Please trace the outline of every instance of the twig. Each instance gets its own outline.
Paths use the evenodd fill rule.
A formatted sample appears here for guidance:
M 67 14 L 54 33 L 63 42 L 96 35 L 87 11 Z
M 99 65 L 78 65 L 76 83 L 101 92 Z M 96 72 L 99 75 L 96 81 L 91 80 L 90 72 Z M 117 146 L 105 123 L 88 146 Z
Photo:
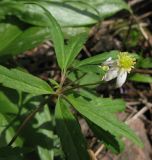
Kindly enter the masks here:
M 83 48 L 83 49 L 87 56 L 90 57 L 91 57 L 91 54 L 86 47 L 85 45 Z
M 136 101 L 132 101 L 134 102 L 127 102 L 126 104 L 130 109 L 130 106 L 134 105 L 138 105 L 142 102 Z
M 145 105 L 145 107 L 144 107 L 138 112 L 130 119 L 126 120 L 126 123 L 130 123 L 131 122 L 139 117 L 140 117 L 148 110 L 152 108 L 152 103 L 150 103 L 148 102 L 146 97 L 142 94 L 139 92 L 139 94 L 143 99 L 142 98 L 142 103 L 146 104 Z
M 128 3 L 130 4 L 128 5 L 132 6 L 143 1 L 144 0 L 134 0 Z
M 152 15 L 152 12 L 147 12 L 149 13 L 146 13 L 138 18 L 141 20 Z
M 152 46 L 149 40 L 150 39 L 148 35 L 140 22 L 140 21 L 134 14 L 133 12 L 132 15 L 132 16 L 139 28 L 143 36 L 147 42 L 150 48 L 152 48 Z
M 104 148 L 104 144 L 101 144 L 101 145 L 97 150 L 95 153 L 96 158 L 99 154 Z
M 88 152 L 90 156 L 90 160 L 97 160 L 97 159 L 94 153 L 91 149 L 88 149 Z
M 128 124 L 132 122 L 134 120 L 135 120 L 146 112 L 149 108 L 146 106 L 144 107 L 138 112 L 130 119 L 129 119 L 125 122 Z
M 152 74 L 152 70 L 139 69 L 137 69 L 137 68 L 132 71 L 135 72 L 147 74 Z

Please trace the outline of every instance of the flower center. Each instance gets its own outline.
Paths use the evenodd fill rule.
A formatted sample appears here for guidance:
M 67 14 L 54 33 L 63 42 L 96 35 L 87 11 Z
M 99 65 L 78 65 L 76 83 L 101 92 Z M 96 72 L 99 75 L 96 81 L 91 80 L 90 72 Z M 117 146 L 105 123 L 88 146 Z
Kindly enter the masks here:
M 136 62 L 135 63 L 136 59 L 134 57 L 127 52 L 120 52 L 120 54 L 118 56 L 118 65 L 119 67 L 124 69 L 128 71 L 129 73 L 133 67 L 134 69 L 134 65 Z

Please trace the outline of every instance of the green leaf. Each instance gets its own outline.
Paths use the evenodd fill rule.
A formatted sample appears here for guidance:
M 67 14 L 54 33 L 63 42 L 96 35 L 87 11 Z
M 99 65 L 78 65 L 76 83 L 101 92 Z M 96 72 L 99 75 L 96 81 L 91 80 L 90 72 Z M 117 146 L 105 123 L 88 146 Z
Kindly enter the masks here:
M 78 94 L 85 98 L 92 100 L 96 98 L 96 92 L 93 90 L 92 89 L 88 90 L 80 88 L 77 92 Z
M 12 24 L 2 23 L 0 23 L 0 35 L 1 33 L 0 40 L 0 56 L 9 55 L 14 55 L 25 52 L 26 51 L 35 47 L 39 44 L 43 42 L 44 40 L 51 39 L 49 33 L 50 33 L 48 29 L 49 28 L 35 27 L 29 27 L 28 29 L 24 30 L 22 30 L 18 27 Z
M 12 117 L 8 116 L 5 115 L 0 113 L 0 147 L 2 147 L 7 146 L 10 141 L 11 141 L 13 136 L 15 135 L 15 131 L 14 130 L 10 124 L 12 124 Z M 13 142 L 13 146 L 21 146 L 23 142 L 22 141 L 19 137 L 18 137 L 14 143 Z
M 37 127 L 38 128 L 37 133 L 42 134 L 43 134 L 43 137 L 40 137 L 36 140 L 39 141 L 43 141 L 43 144 L 45 145 L 45 149 L 43 146 L 39 145 L 37 145 L 38 151 L 39 156 L 41 160 L 53 160 L 54 158 L 54 150 L 53 152 L 54 147 L 52 142 L 54 137 L 54 136 L 51 125 L 52 125 L 52 118 L 50 114 L 50 112 L 48 106 L 45 106 L 43 112 L 39 113 L 37 113 L 35 117 L 37 121 L 37 124 L 33 127 Z
M 97 65 L 84 65 L 77 68 L 79 71 L 86 73 L 92 73 L 90 72 L 94 73 L 97 73 L 102 74 L 102 70 L 99 66 L 99 64 Z
M 92 130 L 99 140 L 100 140 L 105 144 L 106 148 L 110 149 L 111 151 L 115 153 L 119 153 L 123 151 L 124 149 L 124 144 L 119 137 L 116 137 L 112 135 L 112 134 L 107 131 L 106 131 L 94 124 L 88 120 L 89 121 L 87 121 Z
M 15 99 L 15 101 L 14 102 L 14 98 L 17 98 L 15 95 L 16 92 L 11 92 L 10 88 L 9 90 L 5 90 L 4 93 L 1 90 L 0 95 L 0 147 L 2 147 L 7 146 L 7 145 L 15 134 L 14 128 L 15 122 L 19 123 L 18 122 L 16 118 L 19 112 L 18 106 L 16 105 L 16 101 L 19 99 Z M 19 136 L 13 144 L 13 146 L 21 146 L 23 143 L 22 139 Z M 8 95 L 6 91 L 10 92 L 9 93 Z M 2 90 L 3 90 L 3 87 L 0 88 Z M 9 95 L 9 94 L 14 94 L 10 96 Z
M 17 38 L 15 37 L 17 37 L 22 33 L 21 29 L 18 29 L 20 28 L 14 25 L 2 23 L 0 23 L 0 36 L 1 34 L 0 39 L 0 55 L 3 53 L 1 52 L 13 42 L 11 41 L 15 41 L 13 40 Z
M 65 61 L 66 61 L 65 64 L 65 68 L 68 68 L 73 62 L 73 61 L 77 55 L 78 55 L 82 48 L 84 43 L 85 43 L 85 42 L 87 38 L 87 34 L 86 33 L 82 33 L 78 35 L 74 37 L 73 37 L 70 39 L 68 44 L 65 49 L 66 56 Z
M 103 111 L 98 107 L 94 105 L 90 105 L 90 103 L 79 98 L 75 98 L 72 96 L 70 96 L 66 98 L 68 99 L 68 100 L 75 108 L 77 110 L 84 116 L 89 119 L 92 123 L 94 123 L 99 127 L 105 130 L 106 131 L 110 132 L 112 135 L 117 136 L 122 136 L 122 135 L 126 137 L 136 144 L 140 145 L 138 146 L 143 146 L 143 144 L 141 141 L 129 127 L 122 122 L 116 119 L 115 115 L 114 115 L 111 113 L 103 110 Z
M 1 82 L 4 86 L 15 89 L 25 92 L 36 94 L 38 95 L 43 94 L 51 94 L 53 92 L 50 86 L 44 81 L 30 74 L 20 71 L 16 69 L 12 69 L 10 70 L 0 65 L 0 84 Z
M 102 111 L 113 112 L 121 112 L 125 110 L 125 104 L 123 100 L 122 99 L 118 99 L 104 98 L 94 98 L 91 102 L 90 100 L 90 104 L 94 105 L 98 107 L 97 109 Z
M 123 1 L 125 0 L 95 0 L 95 2 L 92 0 L 90 0 L 90 1 L 93 6 L 93 3 L 96 7 L 96 8 L 100 14 L 100 17 L 103 18 L 109 17 L 114 15 L 116 13 L 124 9 L 130 11 L 131 13 L 131 10 L 127 3 L 125 2 Z
M 0 92 L 0 105 L 1 103 L 0 109 L 0 113 L 5 114 L 9 113 L 13 114 L 17 114 L 18 113 L 18 109 L 16 105 L 12 103 L 6 95 L 2 92 Z
M 145 68 L 152 68 L 152 58 L 146 57 L 148 58 L 142 58 L 140 62 L 140 67 Z
M 136 73 L 137 74 L 132 75 L 134 76 L 129 77 L 129 80 L 136 81 L 134 82 L 148 83 L 152 83 L 152 77 L 148 75 Z
M 82 3 L 81 1 L 77 2 L 77 1 L 74 2 L 70 1 L 62 2 L 62 0 L 61 1 L 60 3 L 59 1 L 57 2 L 45 3 L 45 4 L 48 8 L 48 9 L 61 25 L 62 26 L 67 27 L 80 26 L 84 26 L 97 23 L 100 19 L 101 18 L 97 15 L 97 11 L 94 6 L 87 4 L 89 3 Z M 60 15 L 61 14 L 62 14 L 62 18 Z M 60 12 L 60 14 L 58 13 Z M 70 14 L 70 18 L 69 16 Z
M 45 14 L 48 18 L 49 19 L 45 22 L 47 23 L 50 30 L 50 32 L 54 46 L 57 59 L 59 65 L 62 70 L 64 66 L 65 55 L 64 54 L 64 39 L 63 34 L 60 27 L 58 23 L 52 15 L 45 7 L 45 6 L 42 5 L 38 3 L 34 2 L 32 2 L 36 5 L 42 8 L 45 12 Z
M 107 98 L 97 97 L 95 92 L 94 94 L 92 90 L 79 89 L 76 93 L 77 95 L 81 95 L 83 98 L 87 99 L 90 104 L 90 105 L 97 106 L 96 108 L 99 110 L 101 110 L 101 112 L 104 111 L 111 112 L 109 113 L 121 112 L 125 110 L 125 104 L 124 100 L 120 99 L 115 99 Z
M 0 4 L 1 8 L 0 13 L 0 19 L 3 26 L 3 20 L 9 22 L 9 18 L 11 15 L 11 21 L 13 21 L 13 27 L 6 27 L 4 32 L 0 29 L 3 33 L 0 38 L 4 36 L 10 38 L 1 38 L 5 40 L 0 40 L 2 44 L 0 47 L 0 54 L 18 54 L 34 47 L 38 44 L 46 40 L 50 37 L 49 33 L 46 31 L 45 33 L 45 28 L 49 26 L 49 27 L 53 28 L 51 32 L 55 34 L 53 38 L 54 46 L 57 53 L 58 58 L 60 54 L 60 60 L 58 60 L 60 67 L 64 61 L 63 50 L 64 50 L 63 45 L 63 36 L 57 36 L 60 31 L 59 26 L 55 28 L 51 26 L 55 24 L 52 20 L 50 24 L 50 22 L 47 15 L 45 11 L 52 14 L 56 18 L 58 23 L 64 28 L 61 29 L 66 30 L 66 34 L 74 35 L 78 33 L 83 32 L 87 29 L 88 30 L 90 26 L 100 21 L 100 20 L 110 16 L 115 13 L 123 9 L 129 10 L 129 8 L 125 2 L 121 0 L 113 2 L 112 0 L 104 1 L 74 1 L 69 1 L 63 2 L 62 0 L 58 1 L 44 1 L 36 0 L 38 1 L 31 0 L 27 1 L 23 0 L 18 1 L 12 0 L 14 1 L 1 1 Z M 20 33 L 24 32 L 21 25 L 27 23 L 28 29 L 24 33 L 20 35 Z M 30 42 L 32 41 L 35 44 L 22 42 L 24 35 L 27 41 Z M 33 25 L 37 27 L 41 26 L 39 31 L 35 31 Z M 31 3 L 33 2 L 38 3 L 37 7 L 35 4 L 24 4 L 28 2 Z M 42 6 L 46 8 L 46 10 L 42 9 L 38 5 Z M 11 44 L 15 40 L 16 43 Z M 16 22 L 16 16 L 18 20 Z M 29 26 L 30 23 L 33 26 Z M 19 36 L 19 39 L 15 38 Z M 2 52 L 3 48 L 5 52 Z M 33 33 L 32 32 L 31 30 L 34 30 Z M 59 31 L 55 33 L 54 31 Z M 13 46 L 18 46 L 16 48 Z M 40 33 L 41 28 L 42 32 Z M 5 25 L 11 25 L 7 24 Z M 68 34 L 67 32 L 68 29 Z M 21 38 L 21 43 L 20 41 Z M 2 50 L 1 49 L 2 46 Z
M 58 134 L 61 139 L 62 146 L 66 156 L 68 160 L 88 160 L 89 158 L 87 153 L 86 148 L 85 142 L 80 130 L 80 125 L 79 127 L 78 123 L 72 114 L 63 102 L 59 98 L 57 104 L 55 114 L 56 118 L 57 130 Z
M 115 59 L 116 58 L 118 53 L 120 52 L 118 51 L 111 51 L 109 52 L 105 52 L 101 54 L 96 55 L 92 57 L 90 57 L 80 61 L 81 62 L 77 62 L 74 67 L 77 68 L 84 65 L 95 64 L 100 64 L 104 61 L 108 59 L 110 57 L 111 57 Z
M 85 33 L 83 32 L 88 33 L 89 33 L 90 29 L 89 26 L 84 26 L 86 27 L 62 27 L 62 30 L 64 34 L 65 39 L 70 39 L 70 37 L 76 36 L 78 34 Z
M 69 79 L 73 81 L 75 81 L 76 79 L 77 81 L 77 84 L 82 85 L 92 84 L 93 85 L 83 86 L 88 88 L 92 88 L 96 87 L 101 80 L 101 76 L 95 73 L 90 73 L 86 74 L 83 76 L 84 73 L 80 72 L 71 72 L 68 76 Z M 80 79 L 78 77 L 83 77 Z M 78 79 L 79 79 L 78 81 L 77 79 Z
M 79 1 L 75 0 L 65 1 L 61 0 L 55 1 L 49 1 L 45 0 L 45 1 L 38 0 L 34 1 L 35 0 L 29 0 L 29 2 L 36 2 L 43 6 L 56 18 L 60 25 L 65 27 L 82 26 L 89 26 L 94 24 L 108 17 L 113 15 L 118 12 L 124 9 L 130 11 L 132 11 L 131 10 L 127 4 L 122 0 L 88 0 L 90 1 L 83 0 L 79 0 Z M 5 17 L 9 13 L 15 15 L 20 19 L 25 22 L 35 25 L 40 26 L 46 26 L 45 19 L 46 21 L 46 16 L 44 15 L 44 11 L 38 7 L 33 5 L 34 4 L 22 5 L 25 0 L 22 0 L 18 1 L 11 1 L 1 2 L 1 6 L 0 17 L 1 19 Z
M 36 0 L 38 1 L 31 0 L 29 1 L 25 1 L 30 3 L 34 2 L 39 3 L 37 4 L 42 5 L 56 18 L 60 25 L 65 26 L 78 26 L 94 24 L 99 20 L 99 16 L 97 16 L 97 11 L 91 6 L 87 3 L 83 4 L 80 2 L 73 2 L 69 1 L 65 2 L 45 1 Z M 21 20 L 28 23 L 39 26 L 47 26 L 47 23 L 46 25 L 45 21 L 47 18 L 44 13 L 44 10 L 43 10 L 37 6 L 30 4 L 23 5 L 23 2 L 26 2 L 22 0 L 23 1 L 11 2 L 12 1 L 3 3 L 1 1 L 1 7 L 0 18 L 4 18 L 8 13 L 9 12 L 14 15 L 15 15 Z M 70 14 L 70 19 L 69 17 Z
M 59 140 L 58 136 L 54 133 L 54 109 L 45 104 L 45 105 L 41 111 L 36 113 L 36 114 L 34 117 L 26 127 L 26 131 L 25 129 L 23 133 L 22 131 L 22 138 L 23 136 L 25 140 L 26 138 L 26 146 L 32 147 L 33 148 L 34 147 L 37 152 L 39 159 L 44 160 L 54 160 L 56 155 L 55 156 L 56 153 L 54 152 L 58 152 L 59 148 Z M 46 101 L 45 100 L 43 96 L 35 96 L 28 94 L 28 96 L 24 98 L 24 105 L 25 113 L 29 113 L 29 109 L 30 110 L 32 111 L 35 106 L 40 106 L 42 101 Z M 31 140 L 29 137 L 32 137 L 32 142 Z
M 55 87 L 53 88 L 59 88 L 60 87 L 59 83 L 55 80 L 53 79 L 49 79 L 50 83 Z
M 26 23 L 29 27 L 29 24 L 36 26 L 41 26 L 42 30 L 51 25 L 48 25 L 49 21 L 43 9 L 38 6 L 34 4 L 24 4 L 28 2 L 30 3 L 34 2 L 46 8 L 63 28 L 61 29 L 66 30 L 64 34 L 73 35 L 81 32 L 83 32 L 87 29 L 88 31 L 90 27 L 91 26 L 108 17 L 123 9 L 131 11 L 127 4 L 122 0 L 114 0 L 116 1 L 110 0 L 104 0 L 96 1 L 92 0 L 86 2 L 85 0 L 75 1 L 69 1 L 63 2 L 62 0 L 56 1 L 51 1 L 31 0 L 27 1 L 23 0 L 18 1 L 12 0 L 14 1 L 1 1 L 0 4 L 1 8 L 0 13 L 0 17 L 1 23 L 3 20 L 8 21 L 9 21 L 9 17 L 11 16 L 11 21 L 12 19 L 14 25 L 15 23 L 17 26 L 19 22 L 23 22 L 19 24 L 23 24 Z M 18 32 L 15 36 L 15 32 L 6 43 L 12 44 L 8 43 L 17 36 Z M 44 35 L 42 41 L 40 37 L 41 42 L 42 42 L 47 39 L 46 35 Z M 39 38 L 35 38 L 36 39 L 32 41 L 39 41 Z M 31 49 L 30 44 L 29 47 L 25 50 Z M 11 48 L 10 50 L 7 50 L 7 52 L 12 52 Z M 17 22 L 15 18 L 13 17 L 17 17 L 18 21 Z M 18 26 L 17 29 L 21 30 Z M 57 48 L 61 47 L 60 46 L 59 44 Z M 33 38 L 36 36 L 31 37 Z M 29 38 L 31 38 L 30 35 Z M 18 44 L 20 44 L 19 41 Z M 5 33 L 7 32 L 2 32 Z
M 48 28 L 34 27 L 30 27 L 30 28 L 26 30 L 21 34 L 16 37 L 16 39 L 15 39 L 6 47 L 1 51 L 1 55 L 5 55 L 10 54 L 14 55 L 25 52 L 26 51 L 30 49 L 32 49 L 41 43 L 45 40 L 50 39 L 51 35 L 50 37 Z M 8 38 L 9 40 L 9 37 Z

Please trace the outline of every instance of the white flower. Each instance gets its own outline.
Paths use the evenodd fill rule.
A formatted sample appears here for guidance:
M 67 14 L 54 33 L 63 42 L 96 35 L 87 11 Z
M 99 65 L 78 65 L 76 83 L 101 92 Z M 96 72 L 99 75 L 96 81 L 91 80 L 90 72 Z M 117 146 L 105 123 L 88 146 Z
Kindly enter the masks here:
M 118 87 L 118 88 L 122 86 L 125 82 L 127 77 L 127 73 L 130 73 L 131 69 L 135 67 L 134 66 L 136 59 L 131 55 L 127 52 L 121 52 L 118 54 L 118 58 L 116 60 L 112 60 L 112 58 L 111 57 L 106 60 L 103 64 L 102 66 L 101 66 L 104 71 L 107 71 L 104 77 L 103 76 L 103 80 L 108 81 L 113 80 L 111 79 L 117 78 L 116 81 L 116 87 Z

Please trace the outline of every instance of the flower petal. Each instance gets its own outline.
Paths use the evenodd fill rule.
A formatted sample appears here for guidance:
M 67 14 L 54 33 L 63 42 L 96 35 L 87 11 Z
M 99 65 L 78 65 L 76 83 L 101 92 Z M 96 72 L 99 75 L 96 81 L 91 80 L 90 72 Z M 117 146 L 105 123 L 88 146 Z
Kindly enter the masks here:
M 125 83 L 127 76 L 127 71 L 121 70 L 120 71 L 118 74 L 116 82 L 116 87 L 119 88 Z
M 112 57 L 110 57 L 105 61 L 107 62 L 112 60 Z
M 102 63 L 104 65 L 113 66 L 117 64 L 117 61 L 116 60 L 112 60 L 112 57 L 109 57 L 106 61 Z
M 118 75 L 119 68 L 115 67 L 113 68 L 112 68 L 107 72 L 103 78 L 103 80 L 108 81 L 109 81 L 117 77 Z

